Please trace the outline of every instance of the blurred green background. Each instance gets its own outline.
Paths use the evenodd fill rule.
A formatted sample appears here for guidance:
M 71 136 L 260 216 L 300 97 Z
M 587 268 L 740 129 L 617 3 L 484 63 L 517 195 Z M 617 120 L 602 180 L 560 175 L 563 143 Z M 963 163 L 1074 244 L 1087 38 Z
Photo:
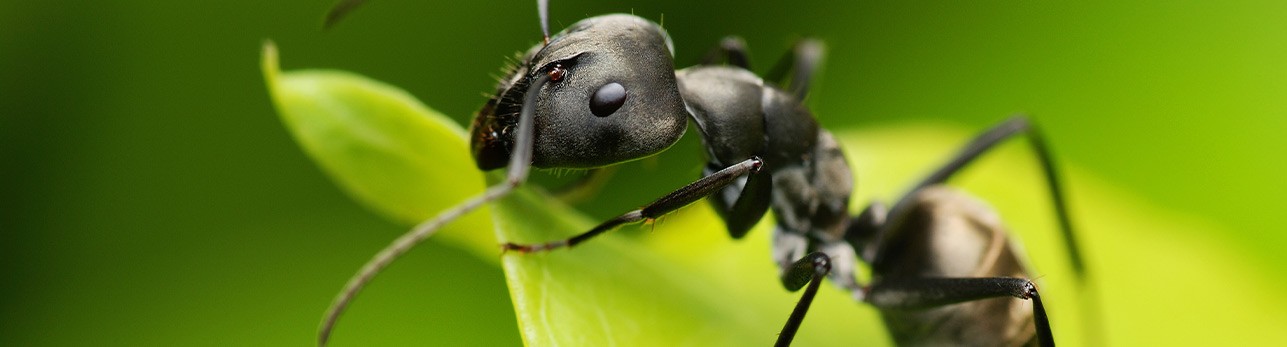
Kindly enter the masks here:
M 405 88 L 427 104 L 464 122 L 483 101 L 505 59 L 540 40 L 533 2 L 375 0 L 327 33 L 319 27 L 330 1 L 82 2 L 0 2 L 0 237 L 0 345 L 303 345 L 312 343 L 318 318 L 336 290 L 359 264 L 405 229 L 365 210 L 343 195 L 301 152 L 282 127 L 268 101 L 258 67 L 260 44 L 271 37 L 281 47 L 284 68 L 321 67 L 351 70 Z M 934 119 L 979 129 L 1018 111 L 1036 116 L 1061 159 L 1155 205 L 1207 226 L 1209 247 L 1231 254 L 1272 293 L 1287 290 L 1287 235 L 1278 197 L 1287 195 L 1287 164 L 1280 159 L 1287 145 L 1287 45 L 1287 2 L 1055 4 L 1047 2 L 883 3 L 688 1 L 553 1 L 551 27 L 557 29 L 589 15 L 625 11 L 663 22 L 675 41 L 678 66 L 692 65 L 721 36 L 738 33 L 748 40 L 756 66 L 766 68 L 800 36 L 819 37 L 829 44 L 828 60 L 810 102 L 824 126 L 842 129 Z M 385 294 L 361 299 L 381 320 L 347 319 L 342 330 L 376 326 L 386 334 L 369 336 L 371 345 L 442 341 L 483 345 L 519 343 L 501 272 L 470 254 L 432 243 L 403 259 L 382 278 Z M 1121 291 L 1145 301 L 1149 295 L 1104 283 L 1106 296 Z M 601 211 L 638 203 L 620 199 L 598 205 Z M 604 201 L 632 191 L 613 187 Z M 1175 302 L 1175 311 L 1157 316 L 1183 315 L 1184 302 Z M 649 178 L 619 177 L 633 187 Z M 1244 318 L 1285 321 L 1283 315 Z M 1141 257 L 1155 256 L 1141 243 Z

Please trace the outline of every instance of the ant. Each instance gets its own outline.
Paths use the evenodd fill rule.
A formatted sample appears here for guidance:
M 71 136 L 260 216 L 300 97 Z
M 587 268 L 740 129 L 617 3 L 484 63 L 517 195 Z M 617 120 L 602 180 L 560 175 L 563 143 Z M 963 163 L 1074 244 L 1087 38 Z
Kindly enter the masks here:
M 852 175 L 838 142 L 819 125 L 802 101 L 824 50 L 818 41 L 801 40 L 766 79 L 749 72 L 746 45 L 736 37 L 724 38 L 698 66 L 674 70 L 670 37 L 659 24 L 625 13 L 584 18 L 554 36 L 549 35 L 547 0 L 537 0 L 544 40 L 527 51 L 519 64 L 513 66 L 470 125 L 472 155 L 480 170 L 508 169 L 504 181 L 414 227 L 372 258 L 346 285 L 327 312 L 319 333 L 319 345 L 325 345 L 338 317 L 366 283 L 391 262 L 444 225 L 486 203 L 504 197 L 526 181 L 531 168 L 598 168 L 652 156 L 675 144 L 693 121 L 708 155 L 702 177 L 638 209 L 620 215 L 570 238 L 537 244 L 503 243 L 503 250 L 523 253 L 542 252 L 574 246 L 623 225 L 653 220 L 707 197 L 735 240 L 742 238 L 771 208 L 777 224 L 772 234 L 773 254 L 784 288 L 804 292 L 780 332 L 776 345 L 788 346 L 802 323 L 823 278 L 879 310 L 895 342 L 901 345 L 1054 345 L 1054 338 L 1040 297 L 998 217 L 985 203 L 943 185 L 947 179 L 1005 139 L 1025 134 L 1042 167 L 1073 268 L 1080 278 L 1085 273 L 1053 161 L 1040 132 L 1023 116 L 1011 118 L 978 135 L 946 163 L 920 181 L 890 207 L 875 201 L 851 216 L 848 202 L 854 187 Z M 327 17 L 328 26 L 364 0 L 342 0 Z M 871 283 L 860 283 L 856 276 L 858 261 L 871 265 Z M 1009 297 L 1022 300 L 982 300 Z

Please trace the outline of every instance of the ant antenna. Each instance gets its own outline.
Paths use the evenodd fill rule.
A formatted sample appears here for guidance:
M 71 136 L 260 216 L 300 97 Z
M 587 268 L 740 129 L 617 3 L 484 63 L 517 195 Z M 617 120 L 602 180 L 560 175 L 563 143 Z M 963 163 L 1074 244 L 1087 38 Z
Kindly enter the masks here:
M 347 283 L 328 309 L 319 329 L 318 340 L 318 347 L 325 347 L 340 316 L 357 295 L 375 276 L 403 254 L 432 235 L 444 225 L 487 203 L 504 197 L 526 180 L 532 162 L 534 134 L 534 114 L 541 88 L 553 79 L 551 75 L 541 74 L 528 88 L 521 111 L 513 152 L 508 167 L 506 180 L 489 188 L 484 192 L 442 212 L 434 218 L 426 220 L 398 238 L 368 261 Z
M 538 10 L 541 27 L 542 28 L 544 44 L 548 46 L 550 38 L 548 22 L 548 0 L 538 0 Z

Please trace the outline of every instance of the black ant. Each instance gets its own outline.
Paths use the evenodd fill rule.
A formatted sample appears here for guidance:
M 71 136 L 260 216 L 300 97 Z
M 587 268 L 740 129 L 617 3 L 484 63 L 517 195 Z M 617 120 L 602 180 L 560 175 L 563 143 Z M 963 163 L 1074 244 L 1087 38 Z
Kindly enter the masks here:
M 984 132 L 888 208 L 873 202 L 854 217 L 848 213 L 853 176 L 835 138 L 819 126 L 802 101 L 823 51 L 820 42 L 806 40 L 798 43 L 780 66 L 764 80 L 748 70 L 745 45 L 737 38 L 724 39 L 700 65 L 675 71 L 669 35 L 658 24 L 633 15 L 617 14 L 585 18 L 553 36 L 549 35 L 546 0 L 538 0 L 544 41 L 526 52 L 479 112 L 470 127 L 472 153 L 479 170 L 508 169 L 505 181 L 417 226 L 376 255 L 348 283 L 325 316 L 318 342 L 324 346 L 339 314 L 368 281 L 392 261 L 444 225 L 487 202 L 500 199 L 525 182 L 531 168 L 598 168 L 651 156 L 677 143 L 691 119 L 702 137 L 708 160 L 701 178 L 638 209 L 620 215 L 571 238 L 539 244 L 504 243 L 504 250 L 529 253 L 574 246 L 619 226 L 651 220 L 708 197 L 734 239 L 743 237 L 771 208 L 777 223 L 773 233 L 773 259 L 779 265 L 781 282 L 789 291 L 805 290 L 788 318 L 775 344 L 789 345 L 805 316 L 824 276 L 858 300 L 878 307 L 895 341 L 901 345 L 1055 345 L 1039 292 L 1012 247 L 999 218 L 983 203 L 942 185 L 953 174 L 1005 139 L 1026 134 L 1043 167 L 1074 270 L 1083 277 L 1084 270 L 1053 163 L 1041 135 L 1025 117 L 1014 117 Z M 872 265 L 871 283 L 861 284 L 855 275 L 858 261 Z M 331 23 L 363 0 L 345 0 L 327 18 Z M 1030 311 L 1021 300 L 981 300 L 1006 297 L 1031 300 Z

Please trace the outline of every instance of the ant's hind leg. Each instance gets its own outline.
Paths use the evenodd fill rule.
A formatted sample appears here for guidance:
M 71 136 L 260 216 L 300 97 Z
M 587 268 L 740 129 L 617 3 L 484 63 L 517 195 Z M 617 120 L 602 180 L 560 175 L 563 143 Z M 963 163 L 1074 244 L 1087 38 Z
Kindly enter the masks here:
M 867 298 L 869 303 L 880 309 L 913 310 L 937 307 L 953 304 L 990 298 L 1004 297 L 1008 296 L 1033 301 L 1033 315 L 1039 346 L 1054 347 L 1054 341 L 1048 319 L 1036 287 L 1031 281 L 1019 278 L 992 277 L 990 278 L 916 278 L 892 280 L 874 284 L 870 289 Z
M 794 338 L 816 294 L 822 280 L 830 273 L 832 264 L 831 258 L 821 252 L 813 252 L 798 260 L 782 274 L 781 279 L 784 286 L 792 292 L 808 285 L 781 331 L 775 344 L 777 347 L 789 346 Z

